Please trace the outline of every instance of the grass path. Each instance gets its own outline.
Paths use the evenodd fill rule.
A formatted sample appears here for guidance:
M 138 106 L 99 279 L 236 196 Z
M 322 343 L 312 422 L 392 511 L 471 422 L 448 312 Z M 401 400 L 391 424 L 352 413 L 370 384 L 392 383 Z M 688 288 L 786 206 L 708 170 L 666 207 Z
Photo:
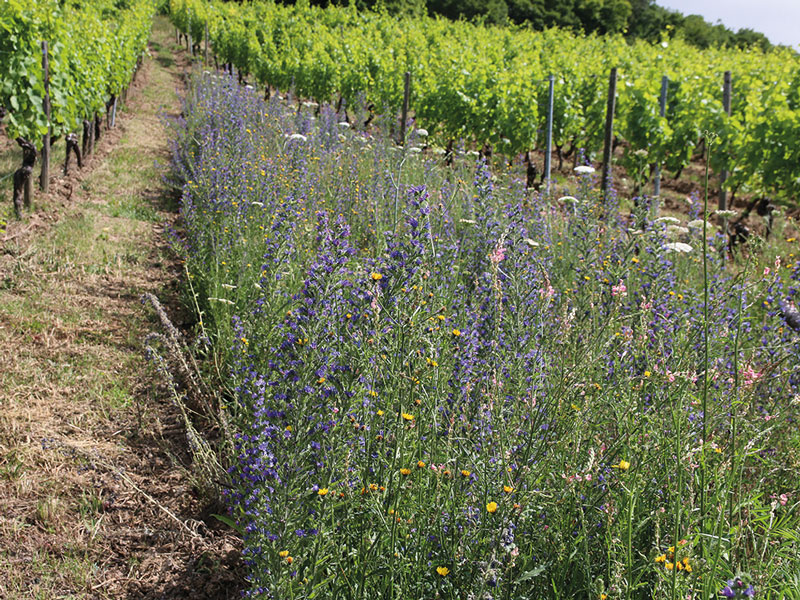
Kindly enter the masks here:
M 147 291 L 175 307 L 180 270 L 166 243 L 164 226 L 175 219 L 160 183 L 161 167 L 168 159 L 161 114 L 178 112 L 182 69 L 172 61 L 176 49 L 166 20 L 158 19 L 154 31 L 150 58 L 146 59 L 115 130 L 106 133 L 82 173 L 54 182 L 51 195 L 36 198 L 35 212 L 20 223 L 11 223 L 0 239 L 0 598 L 238 598 L 239 564 L 237 539 L 216 525 L 207 502 L 192 490 L 181 422 L 142 356 L 143 335 L 158 327 L 139 299 Z

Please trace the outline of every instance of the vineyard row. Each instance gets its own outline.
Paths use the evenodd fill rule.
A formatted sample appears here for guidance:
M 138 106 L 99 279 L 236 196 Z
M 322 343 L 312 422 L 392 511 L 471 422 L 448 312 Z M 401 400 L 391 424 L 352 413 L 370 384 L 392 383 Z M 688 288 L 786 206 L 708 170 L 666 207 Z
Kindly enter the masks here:
M 269 1 L 243 5 L 212 0 L 170 0 L 171 19 L 177 28 L 199 43 L 207 36 L 217 57 L 265 87 L 294 92 L 301 97 L 398 113 L 403 97 L 404 74 L 409 71 L 413 82 L 410 101 L 417 123 L 442 142 L 462 138 L 512 156 L 546 147 L 550 75 L 555 79 L 552 115 L 552 142 L 559 158 L 583 150 L 591 160 L 602 150 L 606 129 L 608 72 L 618 70 L 614 133 L 624 149 L 621 161 L 639 190 L 660 166 L 677 177 L 706 140 L 715 140 L 710 165 L 716 173 L 727 172 L 726 190 L 796 197 L 800 189 L 800 147 L 793 141 L 800 137 L 800 60 L 786 48 L 768 52 L 728 49 L 699 50 L 674 39 L 655 45 L 643 42 L 629 44 L 620 36 L 578 36 L 556 29 L 537 32 L 524 28 L 496 28 L 430 18 L 399 18 L 341 7 L 282 6 Z M 723 73 L 732 72 L 731 106 L 723 104 Z M 667 77 L 669 93 L 662 111 L 659 102 L 663 77 Z

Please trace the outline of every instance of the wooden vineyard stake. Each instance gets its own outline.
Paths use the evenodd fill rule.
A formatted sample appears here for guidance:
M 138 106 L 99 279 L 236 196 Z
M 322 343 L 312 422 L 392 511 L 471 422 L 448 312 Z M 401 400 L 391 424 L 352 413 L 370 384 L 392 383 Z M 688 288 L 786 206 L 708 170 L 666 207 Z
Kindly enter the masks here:
M 731 114 L 732 76 L 730 71 L 725 71 L 724 75 L 723 96 L 723 107 L 725 112 L 729 117 Z M 727 210 L 727 193 L 725 187 L 725 181 L 727 180 L 728 174 L 727 168 L 723 168 L 720 173 L 720 188 L 718 206 L 719 210 Z
M 659 113 L 662 118 L 666 116 L 666 110 L 668 87 L 669 80 L 666 75 L 662 77 L 659 105 Z M 661 164 L 660 162 L 655 166 L 654 187 L 654 194 L 657 203 L 660 195 L 661 183 Z
M 50 122 L 51 110 L 50 103 L 49 60 L 48 45 L 47 41 L 41 41 L 42 53 L 42 63 L 44 83 L 44 90 L 43 109 L 48 129 L 43 138 L 41 158 L 40 190 L 46 193 L 49 191 L 49 171 L 50 149 Z
M 401 116 L 400 130 L 399 143 L 404 146 L 405 145 L 406 129 L 406 125 L 408 116 L 410 97 L 410 89 L 411 79 L 410 72 L 406 71 L 404 75 L 404 93 Z
M 611 181 L 611 172 L 613 156 L 613 124 L 615 108 L 616 87 L 617 79 L 617 68 L 613 67 L 610 72 L 605 127 L 605 140 L 602 171 L 602 182 L 601 187 L 604 197 L 608 192 Z

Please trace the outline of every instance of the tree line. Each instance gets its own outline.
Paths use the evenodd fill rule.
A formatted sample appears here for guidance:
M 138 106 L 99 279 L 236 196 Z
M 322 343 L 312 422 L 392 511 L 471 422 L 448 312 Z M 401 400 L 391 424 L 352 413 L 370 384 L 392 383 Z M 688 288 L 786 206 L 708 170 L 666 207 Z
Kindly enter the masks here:
M 355 3 L 359 9 L 385 10 L 394 14 L 440 15 L 452 19 L 478 20 L 488 24 L 513 24 L 526 25 L 538 30 L 556 26 L 576 31 L 601 34 L 612 33 L 622 34 L 629 39 L 643 39 L 653 42 L 663 41 L 664 37 L 679 37 L 700 48 L 719 47 L 758 48 L 767 52 L 773 46 L 764 34 L 748 28 L 742 28 L 735 32 L 720 23 L 712 24 L 699 15 L 685 15 L 680 12 L 659 6 L 654 0 L 298 0 L 321 6 Z M 286 4 L 294 4 L 296 0 L 282 0 Z

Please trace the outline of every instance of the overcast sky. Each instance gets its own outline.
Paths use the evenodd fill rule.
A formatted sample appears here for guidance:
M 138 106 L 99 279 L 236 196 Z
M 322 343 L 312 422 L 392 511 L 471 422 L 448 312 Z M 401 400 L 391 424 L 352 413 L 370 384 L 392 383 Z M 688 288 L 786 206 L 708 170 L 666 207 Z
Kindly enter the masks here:
M 678 10 L 685 15 L 699 14 L 714 25 L 719 20 L 727 27 L 735 31 L 741 28 L 749 28 L 765 34 L 772 43 L 788 45 L 800 50 L 800 0 L 656 0 L 656 4 L 668 8 Z

